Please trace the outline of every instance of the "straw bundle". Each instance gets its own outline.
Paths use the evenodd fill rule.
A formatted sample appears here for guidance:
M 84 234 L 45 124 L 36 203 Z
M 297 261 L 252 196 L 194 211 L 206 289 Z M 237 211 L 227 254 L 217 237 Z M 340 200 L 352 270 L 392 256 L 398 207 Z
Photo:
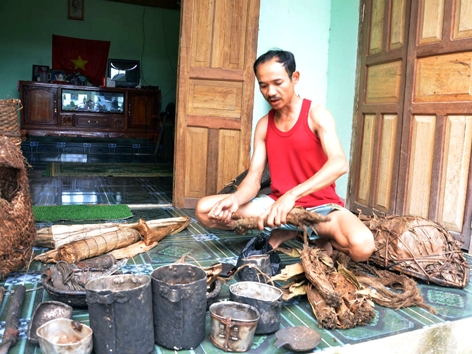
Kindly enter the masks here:
M 22 109 L 22 105 L 19 99 L 9 99 L 5 100 L 0 100 L 0 134 L 9 138 L 13 141 L 15 145 L 21 145 L 21 136 L 18 121 L 18 111 Z
M 82 260 L 98 256 L 109 252 L 113 250 L 125 247 L 137 242 L 141 239 L 141 236 L 137 230 L 131 229 L 121 229 L 121 230 L 110 232 L 100 235 L 70 243 L 62 246 L 57 249 L 49 251 L 43 254 L 37 256 L 33 259 L 46 263 L 53 262 L 65 261 L 68 263 L 75 263 Z
M 36 256 L 34 260 L 46 263 L 57 262 L 63 260 L 69 263 L 74 263 L 106 253 L 113 255 L 117 259 L 130 258 L 140 253 L 146 252 L 156 246 L 158 242 L 168 235 L 173 235 L 185 229 L 190 224 L 190 218 L 186 217 L 171 218 L 146 221 L 140 218 L 137 223 L 127 224 L 112 224 L 114 223 L 79 225 L 55 225 L 51 227 L 38 230 L 36 241 L 36 246 L 51 247 L 57 248 Z
M 94 224 L 60 225 L 55 225 L 37 230 L 35 241 L 35 246 L 41 247 L 52 248 L 56 249 L 63 245 L 73 242 L 89 238 L 123 229 L 137 229 L 144 238 L 147 245 L 155 241 L 156 235 L 162 237 L 164 227 L 172 226 L 166 229 L 167 234 L 173 235 L 183 230 L 189 225 L 190 221 L 189 217 L 177 217 L 152 220 L 145 221 L 140 219 L 137 223 L 125 224 L 110 223 Z
M 0 136 L 0 236 L 0 277 L 4 277 L 12 271 L 19 270 L 27 264 L 31 256 L 32 248 L 36 231 L 35 222 L 32 211 L 32 206 L 26 169 L 26 162 L 19 147 L 9 138 L 5 136 Z

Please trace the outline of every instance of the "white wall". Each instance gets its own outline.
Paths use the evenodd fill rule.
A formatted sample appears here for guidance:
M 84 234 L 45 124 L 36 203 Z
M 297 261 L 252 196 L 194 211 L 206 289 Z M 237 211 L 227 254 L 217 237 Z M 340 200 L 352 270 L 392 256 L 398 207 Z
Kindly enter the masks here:
M 359 11 L 359 0 L 331 0 L 331 25 L 329 45 L 328 85 L 326 105 L 336 119 L 337 131 L 339 137 L 346 156 L 350 159 L 351 155 L 351 147 L 352 129 L 355 99 L 356 70 L 358 41 Z M 348 173 L 337 180 L 337 192 L 343 198 L 347 198 L 348 180 Z
M 359 0 L 261 0 L 257 57 L 273 47 L 291 51 L 295 56 L 297 67 L 301 75 L 296 91 L 300 96 L 310 99 L 314 102 L 326 105 L 333 114 L 346 156 L 350 156 L 351 133 L 355 82 L 355 69 L 357 45 L 357 28 Z M 270 108 L 261 95 L 256 81 L 254 106 L 253 129 L 259 119 L 267 113 Z M 347 195 L 347 174 L 337 181 L 337 192 L 344 199 Z
M 297 85 L 296 92 L 301 96 L 310 99 L 314 102 L 325 104 L 327 91 L 328 52 L 330 16 L 330 1 L 324 0 L 261 0 L 257 57 L 270 49 L 277 48 L 290 51 L 294 54 L 298 70 L 301 74 L 300 81 Z M 254 127 L 257 120 L 266 114 L 270 107 L 262 97 L 256 81 L 255 90 L 254 115 Z

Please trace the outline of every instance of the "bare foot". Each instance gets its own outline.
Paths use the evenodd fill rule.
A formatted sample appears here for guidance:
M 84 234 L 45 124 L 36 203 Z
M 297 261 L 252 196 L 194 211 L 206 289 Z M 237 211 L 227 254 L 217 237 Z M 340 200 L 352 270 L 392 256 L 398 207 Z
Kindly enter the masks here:
M 273 229 L 270 236 L 268 241 L 269 243 L 272 247 L 274 249 L 278 248 L 280 244 L 291 239 L 295 238 L 297 234 L 297 231 L 278 229 Z
M 333 253 L 333 247 L 329 239 L 325 238 L 319 238 L 315 240 L 315 243 L 316 247 L 320 248 L 325 250 L 330 257 Z

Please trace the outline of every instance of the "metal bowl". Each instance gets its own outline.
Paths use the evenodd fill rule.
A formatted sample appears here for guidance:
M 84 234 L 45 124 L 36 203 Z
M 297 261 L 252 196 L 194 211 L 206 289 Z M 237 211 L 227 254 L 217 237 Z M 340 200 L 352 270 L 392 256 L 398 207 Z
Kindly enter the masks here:
M 34 311 L 28 326 L 27 336 L 29 341 L 34 344 L 38 344 L 39 340 L 36 332 L 39 327 L 48 322 L 55 319 L 62 318 L 71 319 L 73 311 L 72 307 L 68 305 L 61 302 L 55 301 L 47 301 L 39 304 Z
M 43 353 L 54 354 L 91 354 L 93 347 L 93 330 L 88 326 L 79 322 L 68 319 L 59 318 L 49 321 L 38 328 L 37 333 L 41 350 Z
M 67 304 L 74 307 L 87 307 L 86 292 L 85 288 L 82 290 L 66 290 L 55 288 L 50 280 L 47 274 L 42 274 L 41 278 L 42 280 L 44 289 L 47 291 L 51 299 Z

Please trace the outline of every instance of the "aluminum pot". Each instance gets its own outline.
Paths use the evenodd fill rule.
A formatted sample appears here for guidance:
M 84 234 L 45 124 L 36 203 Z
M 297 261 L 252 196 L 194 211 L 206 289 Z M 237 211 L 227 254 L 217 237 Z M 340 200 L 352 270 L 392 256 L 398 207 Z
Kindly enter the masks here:
M 37 335 L 41 351 L 48 354 L 89 354 L 92 352 L 93 344 L 93 332 L 91 328 L 86 325 L 70 319 L 59 318 L 50 321 L 44 324 L 37 329 Z
M 95 354 L 108 354 L 112 353 L 127 354 L 143 353 L 144 354 L 155 353 L 153 325 L 153 315 L 151 309 L 152 299 L 151 278 L 147 275 L 124 274 L 120 275 L 106 276 L 89 281 L 86 285 L 86 294 L 89 313 L 90 325 L 94 332 L 93 338 Z
M 274 286 L 257 282 L 245 281 L 233 284 L 229 287 L 230 295 L 230 300 L 237 302 L 244 303 L 255 307 L 260 312 L 260 318 L 255 333 L 258 334 L 265 334 L 272 333 L 278 330 L 280 325 L 280 321 L 282 304 L 282 291 Z
M 215 346 L 229 352 L 244 352 L 250 349 L 252 345 L 256 327 L 260 317 L 258 311 L 255 307 L 245 304 L 232 301 L 224 301 L 212 304 L 209 309 L 210 313 L 210 337 Z
M 207 275 L 203 269 L 189 264 L 173 264 L 157 268 L 152 274 L 152 288 L 154 324 L 154 333 L 155 343 L 164 347 L 175 350 L 196 348 L 203 340 L 205 336 L 205 323 L 207 299 L 207 288 L 206 283 Z

